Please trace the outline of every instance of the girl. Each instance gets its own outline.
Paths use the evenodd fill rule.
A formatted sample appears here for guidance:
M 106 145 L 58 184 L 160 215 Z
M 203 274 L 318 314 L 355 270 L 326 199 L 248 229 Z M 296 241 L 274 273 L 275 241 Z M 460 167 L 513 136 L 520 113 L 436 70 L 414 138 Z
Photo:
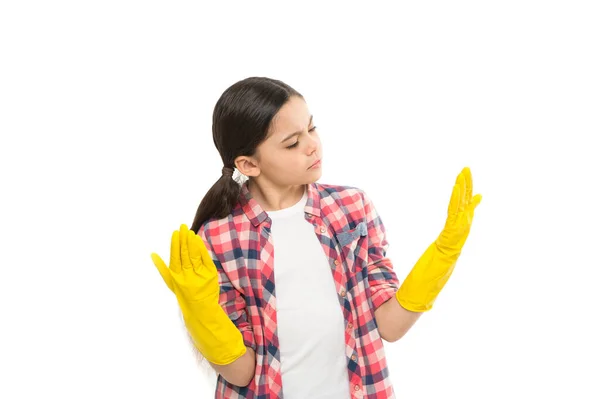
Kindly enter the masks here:
M 172 235 L 169 267 L 153 252 L 152 259 L 168 287 L 175 293 L 188 332 L 196 348 L 218 373 L 215 398 L 310 399 L 343 399 L 354 398 L 385 399 L 394 398 L 382 341 L 394 342 L 403 336 L 424 311 L 428 311 L 451 274 L 468 235 L 475 208 L 481 199 L 480 195 L 473 196 L 470 171 L 465 167 L 458 176 L 451 197 L 445 228 L 424 253 L 401 285 L 386 254 L 388 244 L 383 223 L 369 197 L 359 188 L 317 183 L 321 175 L 322 148 L 313 118 L 302 95 L 285 83 L 269 78 L 251 77 L 235 83 L 222 94 L 215 107 L 213 117 L 213 139 L 223 161 L 222 175 L 201 201 L 190 231 L 185 224 Z M 247 179 L 238 183 L 232 177 L 235 167 Z

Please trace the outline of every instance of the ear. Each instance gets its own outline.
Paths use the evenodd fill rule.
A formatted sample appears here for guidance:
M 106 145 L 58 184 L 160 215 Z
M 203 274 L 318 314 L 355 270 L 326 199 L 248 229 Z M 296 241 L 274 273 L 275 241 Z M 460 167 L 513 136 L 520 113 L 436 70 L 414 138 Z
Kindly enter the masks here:
M 257 160 L 253 157 L 244 156 L 240 156 L 235 159 L 234 163 L 239 172 L 248 177 L 256 177 L 260 175 L 260 169 Z

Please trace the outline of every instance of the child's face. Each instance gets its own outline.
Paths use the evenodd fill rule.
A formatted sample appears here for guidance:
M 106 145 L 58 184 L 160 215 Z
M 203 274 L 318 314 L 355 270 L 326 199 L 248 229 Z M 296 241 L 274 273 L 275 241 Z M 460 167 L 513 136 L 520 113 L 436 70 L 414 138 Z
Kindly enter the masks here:
M 259 157 L 258 165 L 264 178 L 268 179 L 279 186 L 291 185 L 308 184 L 316 181 L 320 178 L 322 173 L 320 164 L 315 167 L 311 167 L 316 161 L 322 159 L 322 149 L 320 139 L 314 124 L 311 118 L 311 114 L 305 101 L 301 97 L 293 96 L 280 110 L 273 120 L 267 139 L 259 145 L 257 150 Z

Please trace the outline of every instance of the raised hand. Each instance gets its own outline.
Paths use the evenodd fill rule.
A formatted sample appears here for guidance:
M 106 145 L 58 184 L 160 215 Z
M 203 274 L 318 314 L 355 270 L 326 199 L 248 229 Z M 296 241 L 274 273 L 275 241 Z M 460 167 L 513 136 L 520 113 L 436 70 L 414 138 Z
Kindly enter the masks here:
M 168 268 L 162 259 L 155 253 L 151 254 L 152 260 L 166 284 L 174 292 L 183 316 L 186 327 L 198 351 L 210 362 L 217 365 L 225 365 L 231 363 L 245 354 L 246 350 L 241 333 L 225 312 L 219 303 L 219 292 L 218 271 L 201 238 L 182 223 L 179 231 L 174 231 L 171 240 L 170 264 Z
M 461 252 L 464 245 L 469 234 L 474 215 L 475 209 L 481 201 L 482 196 L 479 194 L 473 196 L 473 185 L 471 172 L 469 168 L 465 167 L 457 177 L 453 189 L 448 208 L 448 213 L 446 222 L 443 230 L 436 241 L 436 245 L 441 252 L 449 256 L 458 256 Z
M 171 240 L 170 264 L 168 268 L 164 261 L 155 253 L 150 254 L 154 263 L 166 284 L 175 294 L 193 302 L 207 300 L 218 301 L 219 287 L 217 270 L 201 238 L 195 233 L 182 224 L 179 231 L 174 231 Z
M 448 208 L 448 215 L 444 228 L 435 241 L 431 243 L 416 263 L 396 293 L 396 297 L 402 307 L 415 312 L 424 312 L 430 310 L 438 296 L 453 272 L 457 260 L 461 253 L 470 231 L 475 209 L 481 200 L 481 195 L 473 196 L 471 171 L 466 166 L 457 177 Z

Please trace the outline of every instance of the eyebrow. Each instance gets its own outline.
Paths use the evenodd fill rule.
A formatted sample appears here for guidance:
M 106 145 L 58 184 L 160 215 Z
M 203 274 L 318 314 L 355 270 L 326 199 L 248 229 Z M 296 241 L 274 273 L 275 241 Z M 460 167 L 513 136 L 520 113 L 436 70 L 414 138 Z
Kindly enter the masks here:
M 283 143 L 288 140 L 297 135 L 301 134 L 302 133 L 302 129 L 301 131 L 293 132 L 295 133 L 290 134 L 284 138 L 281 142 L 282 143 Z M 310 117 L 309 124 L 308 123 L 309 127 L 313 120 L 313 115 L 311 115 Z

